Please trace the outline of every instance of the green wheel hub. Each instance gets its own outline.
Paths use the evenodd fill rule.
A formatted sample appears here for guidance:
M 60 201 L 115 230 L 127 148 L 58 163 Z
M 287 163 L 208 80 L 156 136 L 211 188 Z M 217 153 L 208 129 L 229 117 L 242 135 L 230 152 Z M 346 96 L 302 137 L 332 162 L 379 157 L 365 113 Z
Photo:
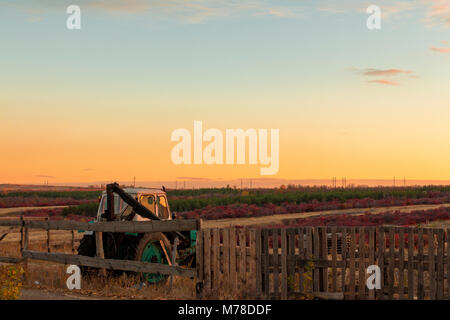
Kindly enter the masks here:
M 161 248 L 158 241 L 150 241 L 146 246 L 142 252 L 141 261 L 153 263 L 167 264 L 166 258 L 165 258 Z M 144 273 L 143 275 L 146 281 L 153 284 L 164 280 L 168 277 L 165 275 L 149 273 Z

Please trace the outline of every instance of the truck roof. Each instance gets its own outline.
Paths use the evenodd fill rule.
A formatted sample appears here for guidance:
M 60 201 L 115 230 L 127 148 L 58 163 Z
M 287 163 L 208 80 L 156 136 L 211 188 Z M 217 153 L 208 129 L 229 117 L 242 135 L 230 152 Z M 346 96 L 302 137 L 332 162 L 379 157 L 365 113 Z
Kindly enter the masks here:
M 160 189 L 156 188 L 124 188 L 123 190 L 127 193 L 132 195 L 145 194 L 165 194 L 165 192 Z M 102 192 L 103 195 L 106 194 L 106 190 Z

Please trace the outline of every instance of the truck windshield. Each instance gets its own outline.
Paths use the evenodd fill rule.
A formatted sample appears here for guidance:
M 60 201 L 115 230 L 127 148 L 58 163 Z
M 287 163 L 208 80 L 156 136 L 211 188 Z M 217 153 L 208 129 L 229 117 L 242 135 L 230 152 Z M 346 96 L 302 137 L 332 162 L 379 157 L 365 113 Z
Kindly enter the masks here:
M 155 203 L 155 199 L 153 195 L 144 195 L 146 196 L 141 196 L 140 201 L 141 204 L 154 214 L 156 215 Z
M 166 198 L 163 196 L 159 196 L 157 197 L 158 207 L 158 214 L 161 219 L 167 219 L 169 218 L 169 214 L 167 204 Z

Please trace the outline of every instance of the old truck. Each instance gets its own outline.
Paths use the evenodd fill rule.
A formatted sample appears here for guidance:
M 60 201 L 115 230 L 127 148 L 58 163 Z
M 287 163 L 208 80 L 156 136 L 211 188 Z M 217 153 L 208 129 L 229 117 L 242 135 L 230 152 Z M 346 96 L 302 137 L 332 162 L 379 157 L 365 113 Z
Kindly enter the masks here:
M 172 249 L 176 242 L 176 263 L 181 266 L 195 267 L 195 254 L 196 230 L 181 232 L 130 233 L 103 233 L 104 256 L 108 259 L 114 259 L 135 260 L 155 263 L 172 264 Z M 122 189 L 116 182 L 107 185 L 101 196 L 96 218 L 92 223 L 100 221 L 138 221 L 161 220 L 171 220 L 177 218 L 171 212 L 165 189 L 147 188 L 128 188 Z M 78 248 L 78 254 L 92 257 L 96 255 L 96 240 L 94 232 L 86 231 Z M 169 276 L 160 274 L 142 274 L 143 279 L 152 284 L 165 282 Z M 83 274 L 88 274 L 92 272 L 92 268 L 82 267 Z

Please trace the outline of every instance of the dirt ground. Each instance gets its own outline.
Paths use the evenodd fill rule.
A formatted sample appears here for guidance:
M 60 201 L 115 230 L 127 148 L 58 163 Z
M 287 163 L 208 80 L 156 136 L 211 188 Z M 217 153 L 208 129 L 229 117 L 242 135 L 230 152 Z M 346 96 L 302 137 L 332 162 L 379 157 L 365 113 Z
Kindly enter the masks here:
M 26 288 L 21 291 L 21 295 L 19 300 L 103 300 L 108 298 L 92 297 L 87 297 L 82 295 L 76 294 L 69 294 L 62 292 L 49 291 L 45 289 L 30 289 Z
M 16 213 L 22 213 L 20 212 L 31 210 L 48 209 L 65 208 L 69 206 L 65 205 L 62 205 L 64 206 L 54 206 L 28 207 L 24 207 L 4 208 L 0 208 L 0 216 L 5 216 L 10 215 Z

